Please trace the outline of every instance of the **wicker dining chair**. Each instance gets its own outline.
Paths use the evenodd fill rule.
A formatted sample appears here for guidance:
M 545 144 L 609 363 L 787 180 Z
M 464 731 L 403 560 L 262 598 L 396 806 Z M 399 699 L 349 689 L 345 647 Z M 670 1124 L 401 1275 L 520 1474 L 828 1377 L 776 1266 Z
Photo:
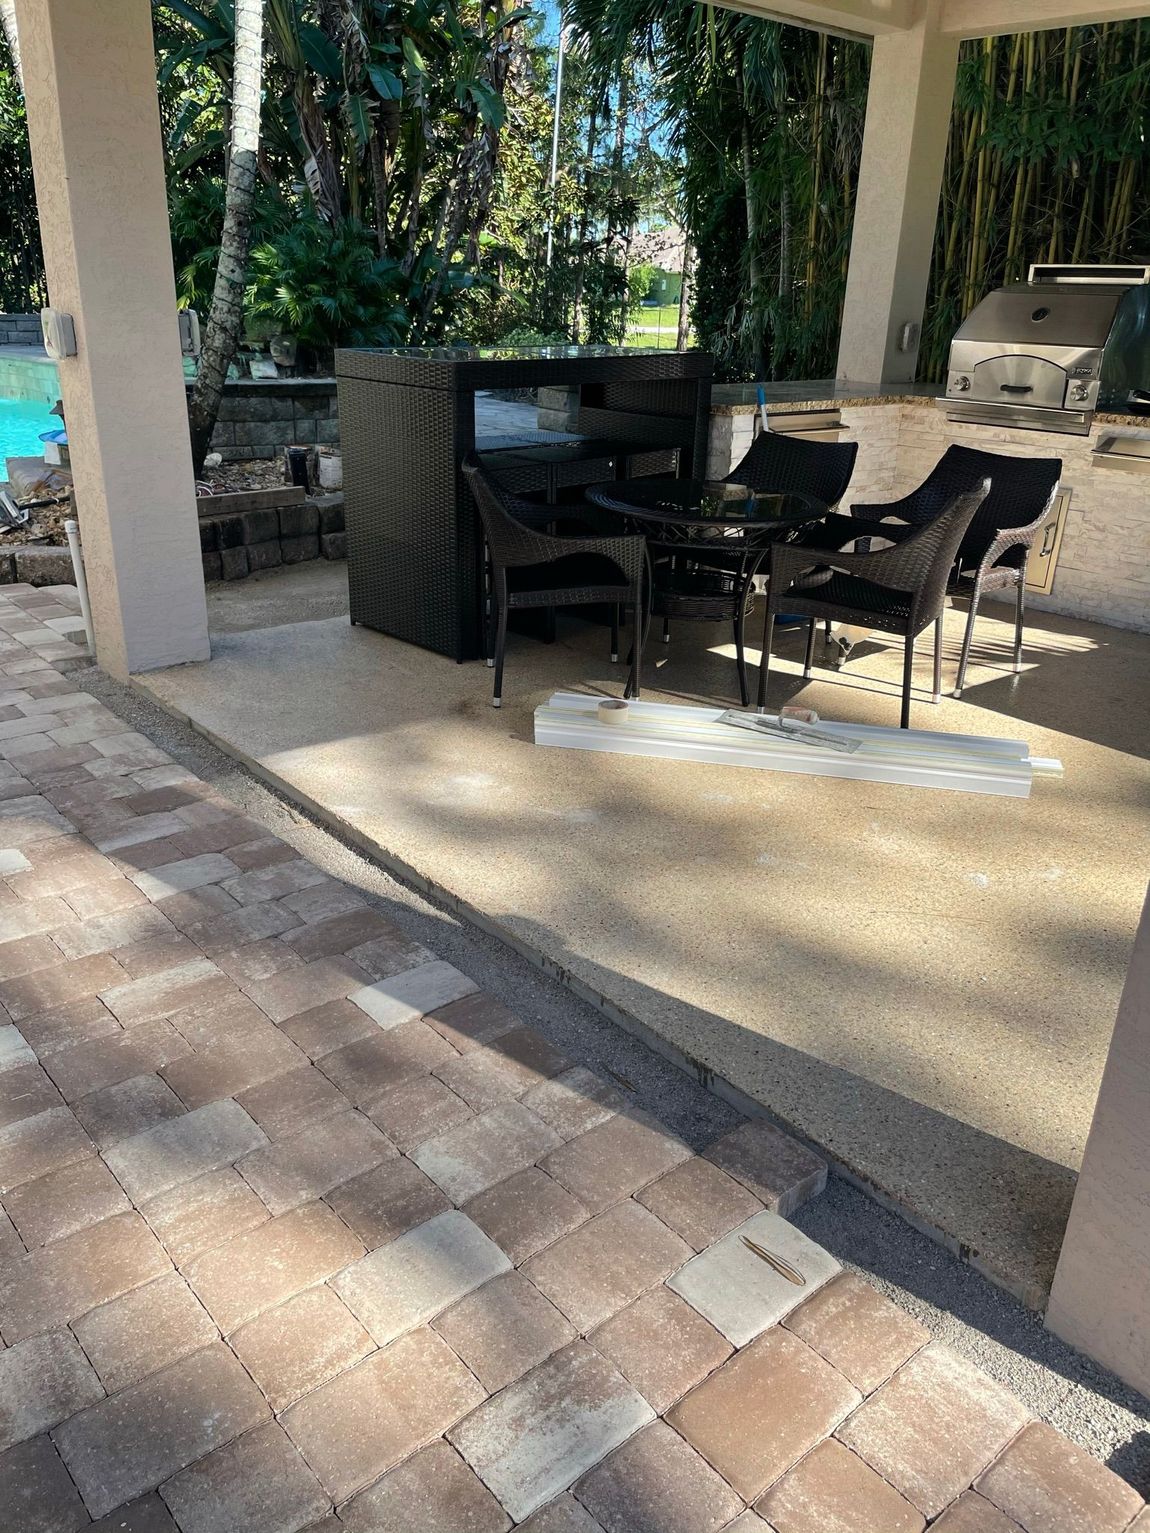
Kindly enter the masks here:
M 680 619 L 731 622 L 742 706 L 750 703 L 744 640 L 745 620 L 755 609 L 754 578 L 767 563 L 762 549 L 753 550 L 736 537 L 693 546 L 685 561 L 678 549 L 668 561 L 665 549 L 656 552 L 652 614 L 662 618 L 662 640 L 669 642 L 671 621 Z M 738 465 L 725 478 L 724 482 L 745 485 L 761 493 L 804 493 L 829 509 L 838 503 L 847 490 L 857 457 L 858 443 L 808 442 L 794 436 L 767 430 L 760 432 Z
M 776 544 L 771 549 L 768 597 L 758 692 L 758 710 L 764 712 L 775 616 L 780 607 L 809 619 L 804 677 L 810 678 L 817 623 L 828 619 L 856 623 L 902 636 L 905 642 L 900 728 L 908 728 L 915 638 L 931 623 L 935 624 L 934 645 L 933 700 L 940 700 L 942 617 L 948 578 L 960 544 L 989 491 L 989 479 L 957 496 L 925 526 L 917 529 L 892 548 L 850 553 L 795 544 Z M 817 554 L 819 567 L 830 571 L 829 578 L 815 587 L 795 586 L 812 568 L 812 554 Z
M 1026 565 L 1029 553 L 1053 511 L 1060 486 L 1062 460 L 1057 458 L 1026 458 L 951 445 L 920 486 L 902 499 L 888 503 L 853 505 L 849 516 L 830 517 L 816 533 L 823 543 L 855 541 L 862 536 L 858 521 L 875 523 L 874 534 L 896 543 L 937 516 L 956 496 L 989 479 L 990 490 L 963 539 L 947 584 L 948 593 L 970 599 L 954 696 L 962 695 L 976 617 L 982 594 L 994 590 L 1015 591 L 1014 671 L 1021 671 L 1024 622 Z
M 629 677 L 624 696 L 638 698 L 645 623 L 646 544 L 643 536 L 622 535 L 606 530 L 610 520 L 587 505 L 562 509 L 564 515 L 602 532 L 593 536 L 558 536 L 544 530 L 555 522 L 557 508 L 527 502 L 499 488 L 471 456 L 462 465 L 482 521 L 492 570 L 492 609 L 487 618 L 485 652 L 495 668 L 493 706 L 500 708 L 508 614 L 514 610 L 609 604 L 612 611 L 612 660 L 618 659 L 620 611 L 630 605 L 634 615 Z

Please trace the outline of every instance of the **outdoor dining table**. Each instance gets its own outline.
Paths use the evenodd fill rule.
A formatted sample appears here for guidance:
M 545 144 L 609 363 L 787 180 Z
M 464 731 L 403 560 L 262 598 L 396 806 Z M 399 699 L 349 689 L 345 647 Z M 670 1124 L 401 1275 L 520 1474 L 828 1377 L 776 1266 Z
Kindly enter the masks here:
M 665 642 L 670 619 L 733 622 L 740 692 L 745 707 L 749 697 L 743 634 L 745 619 L 754 597 L 747 591 L 776 541 L 787 540 L 826 517 L 829 507 L 815 497 L 799 492 L 765 491 L 737 483 L 666 477 L 653 477 L 591 486 L 584 491 L 588 502 L 621 516 L 647 539 L 652 571 L 651 613 L 663 616 Z M 815 572 L 808 583 L 827 578 L 822 572 Z

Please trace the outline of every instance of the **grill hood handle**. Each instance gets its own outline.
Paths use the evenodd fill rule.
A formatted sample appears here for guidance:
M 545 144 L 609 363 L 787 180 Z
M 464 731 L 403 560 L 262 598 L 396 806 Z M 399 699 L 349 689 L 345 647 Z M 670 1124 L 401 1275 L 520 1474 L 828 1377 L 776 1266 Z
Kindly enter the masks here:
M 1033 385 L 1008 384 L 1004 383 L 1000 385 L 1000 391 L 1013 394 L 1025 395 L 1033 392 Z

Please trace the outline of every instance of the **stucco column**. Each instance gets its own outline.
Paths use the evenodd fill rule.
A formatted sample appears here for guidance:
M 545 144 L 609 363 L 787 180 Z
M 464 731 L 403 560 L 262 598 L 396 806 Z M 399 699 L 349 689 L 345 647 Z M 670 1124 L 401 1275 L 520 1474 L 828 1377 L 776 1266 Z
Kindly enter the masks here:
M 1150 1394 L 1150 900 L 1148 896 L 1125 985 L 1046 1317 L 1046 1325 L 1058 1335 L 1103 1364 L 1144 1394 Z
M 932 13 L 911 29 L 875 36 L 837 372 L 839 379 L 863 382 L 913 381 L 917 365 L 917 343 L 908 351 L 899 350 L 899 336 L 905 323 L 922 324 L 953 97 L 959 39 L 940 33 Z
M 149 0 L 17 0 L 26 103 L 50 304 L 74 317 L 79 355 L 60 362 L 60 376 L 100 664 L 116 675 L 209 657 L 206 611 L 175 301 Z

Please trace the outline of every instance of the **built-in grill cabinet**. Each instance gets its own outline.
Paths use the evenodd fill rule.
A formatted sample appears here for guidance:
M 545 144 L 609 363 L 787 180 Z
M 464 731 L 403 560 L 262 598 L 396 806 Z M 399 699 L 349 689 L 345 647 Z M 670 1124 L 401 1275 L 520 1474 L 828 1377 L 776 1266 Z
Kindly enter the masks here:
M 959 328 L 951 345 L 945 396 L 937 401 L 949 419 L 1087 435 L 1097 410 L 1150 415 L 1150 264 L 1142 266 L 1031 266 L 1028 281 L 995 290 L 977 305 Z

